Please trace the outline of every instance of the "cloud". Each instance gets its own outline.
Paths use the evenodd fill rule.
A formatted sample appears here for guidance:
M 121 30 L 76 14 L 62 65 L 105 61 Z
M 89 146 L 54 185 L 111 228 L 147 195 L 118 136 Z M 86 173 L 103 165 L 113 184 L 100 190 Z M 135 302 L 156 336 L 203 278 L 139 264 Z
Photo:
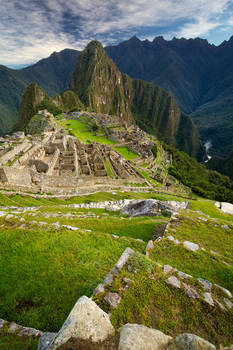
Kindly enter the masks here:
M 100 40 L 105 46 L 126 39 L 135 34 L 142 38 L 147 36 L 152 37 L 158 34 L 168 37 L 179 36 L 188 37 L 205 36 L 211 31 L 228 22 L 228 27 L 232 25 L 232 14 L 229 10 L 231 0 L 143 0 L 117 0 L 67 0 L 23 0 L 1 0 L 0 5 L 0 64 L 10 65 L 29 64 L 49 55 L 54 51 L 59 51 L 67 47 L 81 49 L 92 39 Z

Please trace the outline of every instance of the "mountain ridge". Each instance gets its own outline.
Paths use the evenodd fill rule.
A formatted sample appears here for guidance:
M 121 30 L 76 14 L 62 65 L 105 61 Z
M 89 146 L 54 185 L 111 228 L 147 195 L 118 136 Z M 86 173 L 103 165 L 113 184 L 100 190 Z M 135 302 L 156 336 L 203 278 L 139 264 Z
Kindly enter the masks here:
M 128 75 L 120 73 L 113 61 L 107 56 L 106 52 L 100 43 L 96 41 L 92 41 L 80 55 L 77 63 L 68 85 L 68 89 L 73 90 L 87 107 L 96 112 L 119 115 L 127 123 L 136 121 L 141 128 L 154 134 L 160 139 L 186 152 L 202 161 L 204 153 L 196 130 L 191 119 L 180 111 L 172 95 L 160 87 L 141 80 L 132 80 Z

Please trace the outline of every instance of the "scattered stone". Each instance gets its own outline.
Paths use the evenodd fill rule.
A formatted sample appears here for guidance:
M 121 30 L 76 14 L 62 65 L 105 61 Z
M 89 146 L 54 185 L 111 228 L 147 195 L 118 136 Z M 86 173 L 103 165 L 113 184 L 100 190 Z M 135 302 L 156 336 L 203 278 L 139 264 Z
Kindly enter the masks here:
M 229 226 L 225 224 L 226 225 L 222 225 L 221 227 L 226 230 L 230 230 L 230 227 Z
M 121 298 L 118 293 L 113 293 L 110 292 L 106 293 L 106 294 L 104 298 L 105 303 L 110 306 L 114 308 L 116 308 L 119 304 L 121 300 Z
M 79 230 L 79 228 L 78 227 L 74 227 L 69 225 L 62 225 L 62 227 L 66 228 L 73 231 Z
M 27 337 L 32 337 L 36 338 L 42 336 L 43 333 L 40 331 L 33 328 L 23 327 L 22 327 L 18 334 L 17 334 L 18 336 Z
M 39 341 L 37 350 L 48 350 L 51 343 L 54 339 L 57 334 L 58 333 L 52 333 L 46 332 L 48 333 L 44 333 L 39 339 Z
M 9 334 L 13 334 L 17 331 L 19 331 L 22 327 L 15 323 L 16 322 L 11 322 L 8 327 L 8 332 Z
M 231 292 L 223 287 L 222 287 L 217 284 L 215 284 L 213 285 L 223 291 L 226 296 L 230 298 L 232 298 L 233 297 Z
M 172 286 L 172 287 L 180 289 L 181 284 L 178 278 L 174 276 L 170 276 L 165 282 L 167 283 L 165 284 Z
M 227 306 L 231 309 L 233 308 L 233 304 L 228 298 L 224 298 L 224 301 Z
M 199 245 L 192 242 L 186 241 L 184 241 L 183 244 L 185 248 L 191 251 L 195 252 L 199 249 Z
M 125 283 L 130 284 L 132 282 L 130 278 L 124 277 L 123 280 Z
M 104 281 L 104 285 L 109 284 L 107 285 L 112 285 L 113 279 L 113 275 L 111 271 L 107 274 L 107 275 Z
M 105 290 L 104 285 L 105 284 L 101 283 L 94 289 L 93 294 L 95 296 L 104 292 Z
M 57 229 L 61 228 L 60 227 L 60 223 L 58 222 L 51 224 L 53 226 Z
M 194 287 L 186 284 L 187 283 L 183 283 L 184 288 L 187 296 L 190 298 L 195 299 L 199 299 L 200 297 L 200 296 Z
M 224 306 L 217 300 L 216 301 L 216 302 L 222 310 L 226 310 Z
M 194 278 L 192 276 L 181 271 L 178 271 L 178 273 L 179 277 L 184 279 L 189 278 Z
M 118 350 L 158 350 L 165 349 L 172 338 L 157 330 L 145 327 L 140 325 L 134 324 L 127 324 L 120 328 L 120 340 Z
M 163 272 L 166 274 L 174 271 L 173 267 L 169 265 L 164 265 L 163 268 Z
M 134 253 L 134 252 L 131 248 L 127 247 L 116 264 L 115 267 L 119 270 L 121 270 L 127 262 L 129 259 Z
M 184 333 L 176 337 L 174 343 L 168 346 L 167 350 L 216 350 L 216 347 L 212 344 L 205 340 L 193 334 Z
M 150 250 L 154 249 L 154 245 L 152 240 L 148 241 L 146 248 L 146 250 Z
M 198 280 L 202 285 L 205 291 L 210 292 L 212 288 L 212 283 L 207 280 L 200 278 L 198 278 Z
M 214 306 L 214 303 L 211 293 L 207 292 L 204 293 L 204 298 L 205 302 L 212 306 Z
M 49 350 L 54 350 L 65 344 L 71 340 L 83 341 L 87 340 L 90 342 L 95 343 L 103 341 L 110 336 L 114 334 L 114 329 L 109 319 L 109 316 L 95 304 L 96 303 L 84 295 L 77 302 L 71 311 L 67 319 L 60 330 L 52 341 Z

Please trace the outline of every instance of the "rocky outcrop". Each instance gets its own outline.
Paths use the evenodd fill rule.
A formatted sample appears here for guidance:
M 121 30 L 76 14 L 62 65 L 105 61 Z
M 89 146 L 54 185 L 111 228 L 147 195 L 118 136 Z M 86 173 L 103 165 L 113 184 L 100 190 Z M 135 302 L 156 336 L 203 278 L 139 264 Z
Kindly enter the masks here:
M 122 208 L 121 213 L 123 215 L 128 215 L 132 217 L 149 216 L 154 216 L 161 215 L 165 212 L 167 215 L 171 215 L 175 212 L 180 209 L 185 209 L 186 206 L 184 202 L 178 202 L 172 201 L 162 202 L 158 200 L 150 199 L 146 200 L 137 200 L 133 201 Z
M 109 316 L 103 311 L 90 299 L 83 295 L 77 302 L 71 311 L 67 319 L 58 333 L 54 338 L 48 348 L 50 350 L 60 349 L 70 342 L 82 343 L 86 341 L 94 344 L 105 341 L 105 340 L 114 335 L 114 329 L 109 319 Z
M 132 80 L 128 75 L 120 73 L 116 66 L 107 55 L 100 43 L 96 41 L 92 41 L 81 54 L 74 71 L 71 76 L 68 88 L 74 91 L 86 107 L 97 112 L 116 115 L 120 116 L 126 123 L 134 123 L 135 120 L 141 128 L 154 134 L 167 143 L 177 147 L 190 155 L 202 159 L 204 152 L 197 131 L 191 119 L 181 112 L 173 96 L 162 88 L 141 80 Z

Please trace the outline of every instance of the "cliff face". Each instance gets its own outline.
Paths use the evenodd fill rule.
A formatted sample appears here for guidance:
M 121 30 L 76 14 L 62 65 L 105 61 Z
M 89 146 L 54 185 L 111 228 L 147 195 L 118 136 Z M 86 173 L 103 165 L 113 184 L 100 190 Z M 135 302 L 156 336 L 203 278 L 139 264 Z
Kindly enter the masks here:
M 122 79 L 122 75 L 118 70 L 114 63 L 109 59 L 100 43 L 96 41 L 92 41 L 81 54 L 77 64 L 73 73 L 72 73 L 68 88 L 74 91 L 79 97 L 82 102 L 93 111 L 109 114 L 119 115 L 128 122 L 133 121 L 132 114 L 126 102 L 125 93 Z
M 120 73 L 114 63 L 109 59 L 102 46 L 99 42 L 93 41 L 87 47 L 80 56 L 77 64 L 69 82 L 68 87 L 75 92 L 86 107 L 96 112 L 119 115 L 128 123 L 133 123 L 135 120 L 141 128 L 156 135 L 167 143 L 176 147 L 201 160 L 203 157 L 204 151 L 200 141 L 198 133 L 190 118 L 181 112 L 177 104 L 172 95 L 162 88 L 141 80 L 133 80 L 128 75 Z

